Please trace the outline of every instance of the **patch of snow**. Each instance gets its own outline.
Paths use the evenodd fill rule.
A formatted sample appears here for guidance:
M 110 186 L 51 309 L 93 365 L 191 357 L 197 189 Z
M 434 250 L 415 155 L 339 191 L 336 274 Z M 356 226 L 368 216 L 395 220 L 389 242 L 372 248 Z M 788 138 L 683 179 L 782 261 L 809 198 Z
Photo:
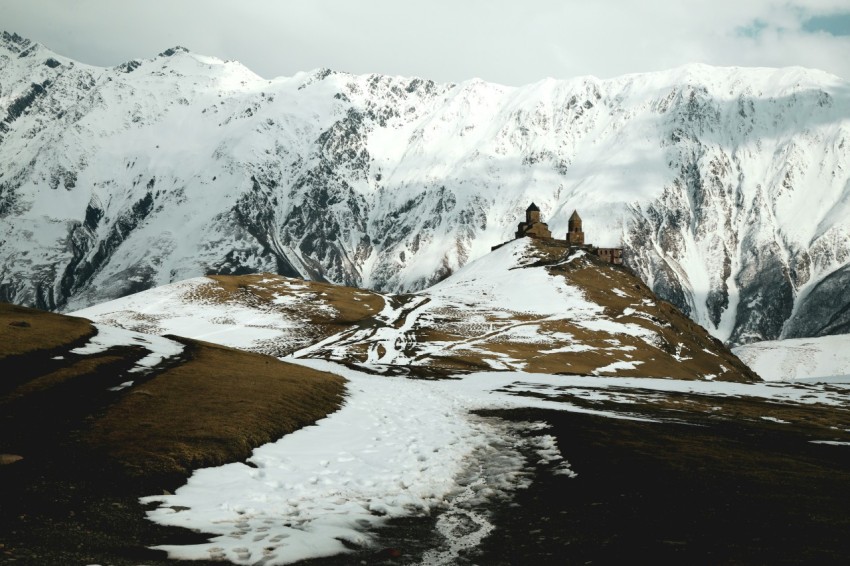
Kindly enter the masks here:
M 102 324 L 94 323 L 98 333 L 91 338 L 87 344 L 69 351 L 79 355 L 89 355 L 101 353 L 113 347 L 128 346 L 140 346 L 148 350 L 149 354 L 136 362 L 135 367 L 129 370 L 130 373 L 147 371 L 160 363 L 164 360 L 181 354 L 184 348 L 181 343 L 165 338 L 113 327 Z
M 202 299 L 205 287 L 217 285 L 214 281 L 203 276 L 148 290 L 87 308 L 70 314 L 110 324 L 157 334 L 172 334 L 215 343 L 241 349 L 256 349 L 264 342 L 272 340 L 286 346 L 297 343 L 302 334 L 302 325 L 280 313 L 270 309 L 259 309 L 233 302 L 219 302 Z M 301 295 L 279 296 L 271 302 L 277 305 L 308 304 L 312 295 L 307 293 Z
M 617 361 L 606 366 L 595 369 L 592 373 L 596 375 L 603 373 L 613 373 L 625 370 L 630 370 L 635 369 L 636 366 L 643 363 L 639 361 L 630 362 L 624 361 Z
M 595 348 L 591 346 L 583 344 L 571 344 L 569 345 L 560 347 L 552 349 L 545 350 L 541 350 L 540 353 L 546 354 L 565 353 L 573 353 L 593 350 Z
M 761 416 L 760 419 L 781 424 L 792 424 L 788 421 L 787 421 L 777 418 L 769 416 Z
M 639 325 L 632 323 L 620 323 L 607 319 L 599 318 L 597 319 L 576 321 L 576 324 L 593 331 L 614 334 L 626 334 L 632 336 L 643 338 L 654 336 L 653 332 Z

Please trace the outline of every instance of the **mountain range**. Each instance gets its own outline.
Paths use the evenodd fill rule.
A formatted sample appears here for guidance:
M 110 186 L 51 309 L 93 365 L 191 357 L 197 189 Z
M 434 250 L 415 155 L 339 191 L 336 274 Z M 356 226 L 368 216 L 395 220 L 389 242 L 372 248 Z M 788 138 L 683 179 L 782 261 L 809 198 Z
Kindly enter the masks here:
M 73 61 L 16 34 L 2 33 L 0 45 L 0 301 L 68 312 L 163 284 L 207 274 L 240 275 L 264 272 L 400 294 L 426 289 L 511 237 L 524 209 L 533 200 L 558 238 L 574 209 L 582 216 L 588 242 L 625 248 L 625 263 L 659 295 L 728 344 L 850 332 L 850 297 L 845 293 L 850 267 L 850 82 L 810 69 L 719 68 L 700 65 L 604 80 L 588 77 L 543 81 L 517 89 L 475 80 L 445 85 L 417 78 L 349 74 L 322 69 L 267 81 L 239 64 L 172 47 L 153 58 L 102 69 Z

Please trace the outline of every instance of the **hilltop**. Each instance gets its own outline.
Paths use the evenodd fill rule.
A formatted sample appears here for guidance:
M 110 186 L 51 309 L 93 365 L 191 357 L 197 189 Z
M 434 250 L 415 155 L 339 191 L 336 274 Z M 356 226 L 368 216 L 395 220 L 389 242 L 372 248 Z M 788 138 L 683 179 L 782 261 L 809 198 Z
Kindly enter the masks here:
M 195 279 L 139 293 L 75 313 L 101 322 L 156 333 L 172 333 L 280 355 L 333 360 L 383 372 L 402 372 L 426 377 L 481 370 L 521 370 L 526 372 L 741 381 L 757 381 L 757 377 L 719 342 L 668 303 L 661 300 L 626 268 L 604 262 L 580 249 L 571 255 L 569 247 L 535 239 L 520 238 L 473 262 L 435 286 L 416 294 L 382 295 L 369 291 L 290 279 L 268 274 Z

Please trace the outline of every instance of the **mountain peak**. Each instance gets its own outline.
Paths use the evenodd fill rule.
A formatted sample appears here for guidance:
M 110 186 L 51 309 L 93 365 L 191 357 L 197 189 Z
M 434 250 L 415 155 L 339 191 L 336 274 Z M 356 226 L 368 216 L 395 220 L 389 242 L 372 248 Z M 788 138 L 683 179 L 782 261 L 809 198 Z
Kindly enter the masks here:
M 178 54 L 183 53 L 187 54 L 191 51 L 187 48 L 179 45 L 167 49 L 157 55 L 160 57 L 171 57 Z
M 0 46 L 4 47 L 11 52 L 19 55 L 23 53 L 33 46 L 38 44 L 15 33 L 10 33 L 6 31 L 2 31 L 0 34 Z

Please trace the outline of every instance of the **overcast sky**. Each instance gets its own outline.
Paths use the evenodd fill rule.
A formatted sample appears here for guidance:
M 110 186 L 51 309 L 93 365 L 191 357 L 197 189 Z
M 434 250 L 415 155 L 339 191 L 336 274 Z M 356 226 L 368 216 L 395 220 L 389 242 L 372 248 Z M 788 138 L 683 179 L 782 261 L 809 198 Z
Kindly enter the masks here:
M 270 78 L 323 67 L 354 73 L 378 73 L 428 78 L 443 82 L 458 82 L 474 77 L 509 85 L 523 85 L 548 77 L 563 79 L 586 74 L 606 78 L 627 73 L 669 69 L 692 61 L 725 66 L 802 66 L 818 68 L 850 79 L 850 0 L 561 0 L 430 0 L 422 1 L 386 0 L 145 0 L 0 0 L 0 28 L 40 42 L 58 53 L 89 64 L 111 66 L 136 58 L 150 58 L 169 47 L 182 45 L 195 52 L 239 61 L 263 77 Z

